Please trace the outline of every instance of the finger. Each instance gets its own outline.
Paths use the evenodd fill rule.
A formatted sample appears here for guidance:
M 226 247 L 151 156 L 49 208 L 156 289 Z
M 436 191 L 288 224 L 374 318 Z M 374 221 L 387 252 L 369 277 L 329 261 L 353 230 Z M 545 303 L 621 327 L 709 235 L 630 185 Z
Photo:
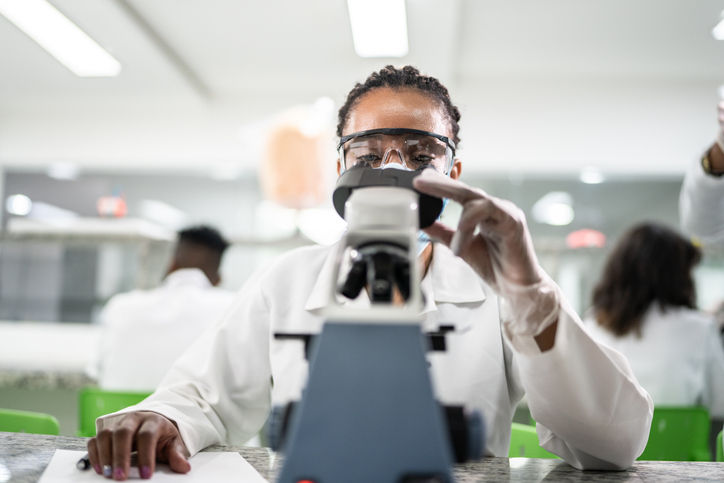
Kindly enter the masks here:
M 485 238 L 475 235 L 463 238 L 461 234 L 461 241 L 456 242 L 459 252 L 459 256 L 465 260 L 484 280 L 493 286 L 496 284 L 496 278 L 495 271 L 493 267 L 495 263 L 494 257 L 491 253 L 491 246 Z
M 179 434 L 171 440 L 166 446 L 166 458 L 170 467 L 174 472 L 181 473 L 186 473 L 190 471 L 191 467 L 188 461 L 188 451 Z
M 98 474 L 102 474 L 102 472 L 99 455 L 98 444 L 97 439 L 98 438 L 94 437 L 89 440 L 87 445 L 89 461 L 94 470 Z
M 133 439 L 140 425 L 142 418 L 136 414 L 128 414 L 115 428 L 113 432 L 112 441 L 113 469 L 113 479 L 121 481 L 127 479 L 130 467 L 130 455 L 132 451 Z
M 462 204 L 469 200 L 475 199 L 486 198 L 487 194 L 483 191 L 479 189 L 471 187 L 457 180 L 452 179 L 439 173 L 432 169 L 426 169 L 418 176 L 413 179 L 413 187 L 422 193 L 441 198 L 448 198 Z
M 438 241 L 449 247 L 453 237 L 455 230 L 445 225 L 438 221 L 435 221 L 433 224 L 423 230 L 426 234 L 430 236 L 432 240 Z
M 144 419 L 139 428 L 135 439 L 138 458 L 138 465 L 140 474 L 142 479 L 150 479 L 155 470 L 156 454 L 158 442 L 161 434 L 161 427 L 160 420 L 156 418 L 151 417 Z
M 455 255 L 460 256 L 463 254 L 468 252 L 468 249 L 476 234 L 476 224 L 459 224 L 450 244 L 450 248 Z
M 502 200 L 490 199 L 471 201 L 465 204 L 459 220 L 458 229 L 466 231 L 473 230 L 477 227 L 483 236 L 493 236 L 494 238 L 511 236 L 516 234 L 518 221 L 515 217 L 516 214 L 509 212 Z
M 111 478 L 113 473 L 112 456 L 112 431 L 107 428 L 100 431 L 96 437 L 99 461 L 102 474 L 107 478 Z
M 502 217 L 500 211 L 490 199 L 471 200 L 463 205 L 463 209 L 458 224 L 458 230 L 473 230 L 480 225 L 491 225 L 499 222 Z

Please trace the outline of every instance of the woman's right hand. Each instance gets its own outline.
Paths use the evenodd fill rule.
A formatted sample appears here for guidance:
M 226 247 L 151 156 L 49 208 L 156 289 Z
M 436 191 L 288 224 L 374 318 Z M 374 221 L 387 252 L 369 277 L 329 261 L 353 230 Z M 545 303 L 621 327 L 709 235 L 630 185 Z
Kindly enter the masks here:
M 189 453 L 175 424 L 169 419 L 154 412 L 138 411 L 128 413 L 106 427 L 88 441 L 88 453 L 91 465 L 98 474 L 117 480 L 127 480 L 129 473 L 131 451 L 137 451 L 139 470 L 142 479 L 149 479 L 153 475 L 156 460 L 167 463 L 174 472 L 187 473 L 191 468 L 188 462 Z

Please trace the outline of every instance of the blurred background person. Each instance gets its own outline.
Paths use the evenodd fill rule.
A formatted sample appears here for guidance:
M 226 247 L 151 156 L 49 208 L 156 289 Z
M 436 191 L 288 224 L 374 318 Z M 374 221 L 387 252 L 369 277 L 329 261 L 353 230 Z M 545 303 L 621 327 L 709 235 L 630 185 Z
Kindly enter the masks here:
M 722 337 L 722 343 L 724 346 L 724 299 L 716 305 L 712 311 L 716 323 L 719 328 L 720 333 Z
M 116 295 L 110 299 L 101 314 L 102 336 L 96 369 L 99 386 L 104 389 L 127 391 L 153 391 L 176 359 L 209 327 L 218 320 L 231 303 L 235 293 L 217 287 L 221 281 L 219 267 L 228 243 L 215 229 L 205 226 L 199 226 L 180 231 L 175 251 L 166 276 L 161 286 L 151 290 L 137 290 Z
M 641 385 L 650 393 L 655 405 L 691 406 L 700 405 L 707 407 L 714 418 L 724 418 L 724 353 L 713 318 L 695 309 L 695 286 L 691 270 L 700 261 L 701 253 L 692 243 L 674 231 L 660 224 L 646 223 L 633 227 L 622 237 L 605 264 L 602 278 L 594 290 L 592 311 L 586 322 L 593 337 L 624 354 Z
M 682 228 L 688 233 L 695 236 L 705 243 L 724 246 L 724 100 L 718 106 L 719 131 L 715 143 L 705 152 L 703 156 L 690 165 L 685 176 L 680 195 L 679 205 Z

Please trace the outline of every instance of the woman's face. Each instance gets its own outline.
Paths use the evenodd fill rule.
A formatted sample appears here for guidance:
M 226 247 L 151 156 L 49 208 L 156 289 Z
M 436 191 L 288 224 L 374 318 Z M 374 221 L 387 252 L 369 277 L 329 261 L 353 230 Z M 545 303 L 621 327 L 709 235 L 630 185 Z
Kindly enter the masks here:
M 366 93 L 349 112 L 348 118 L 343 130 L 343 135 L 369 130 L 383 128 L 406 128 L 432 132 L 453 138 L 451 127 L 444 110 L 435 100 L 425 94 L 415 90 L 397 90 L 389 88 L 379 88 Z M 455 160 L 449 176 L 455 180 L 459 177 L 461 166 L 459 161 Z M 341 165 L 338 159 L 336 172 L 340 173 Z

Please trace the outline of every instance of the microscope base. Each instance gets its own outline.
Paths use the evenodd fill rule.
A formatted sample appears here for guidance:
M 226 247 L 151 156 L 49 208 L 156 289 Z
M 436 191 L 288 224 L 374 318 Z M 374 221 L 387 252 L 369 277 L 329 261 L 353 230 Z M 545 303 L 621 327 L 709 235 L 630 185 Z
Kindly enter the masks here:
M 453 453 L 443 410 L 434 397 L 426 355 L 428 342 L 418 325 L 355 324 L 327 322 L 320 335 L 316 337 L 311 351 L 309 379 L 301 401 L 294 407 L 285 446 L 285 462 L 278 481 L 282 483 L 296 483 L 300 481 L 360 483 L 453 483 L 451 472 Z

